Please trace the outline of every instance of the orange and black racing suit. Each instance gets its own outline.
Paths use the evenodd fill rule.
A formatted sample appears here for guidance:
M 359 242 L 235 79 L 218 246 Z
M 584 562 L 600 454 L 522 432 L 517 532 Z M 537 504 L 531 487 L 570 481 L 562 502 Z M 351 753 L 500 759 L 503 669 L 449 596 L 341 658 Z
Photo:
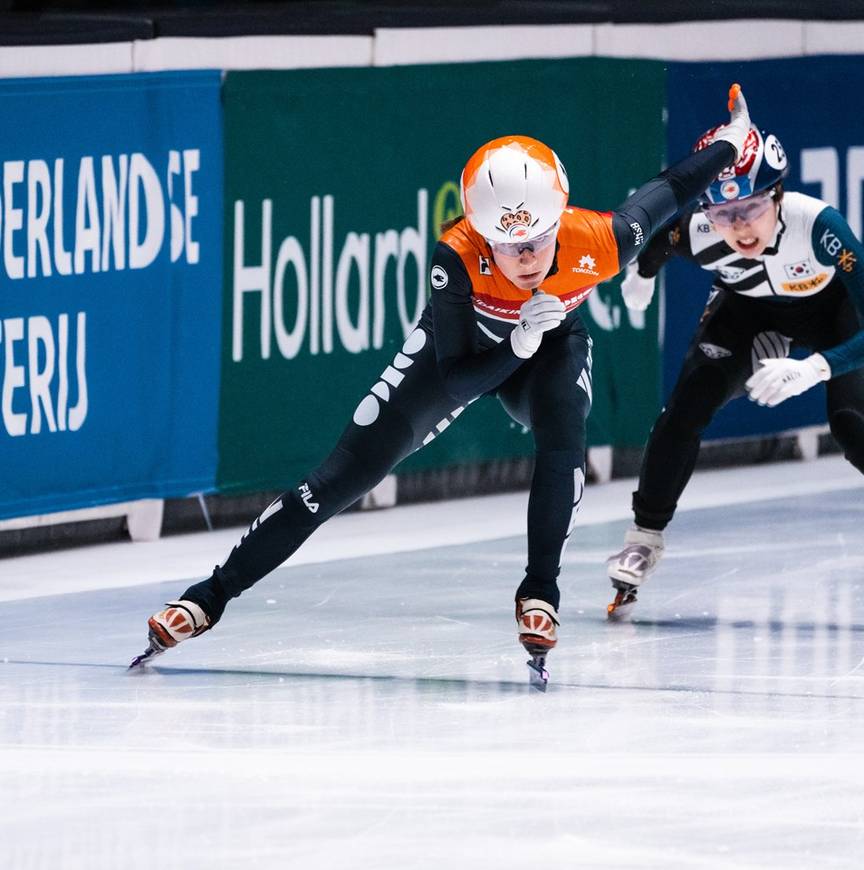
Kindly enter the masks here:
M 535 446 L 535 465 L 528 507 L 528 563 L 518 596 L 538 597 L 559 607 L 557 580 L 561 558 L 584 487 L 585 422 L 591 403 L 590 338 L 577 310 L 596 284 L 613 276 L 631 260 L 657 229 L 698 196 L 735 155 L 727 142 L 718 142 L 670 168 L 638 190 L 613 212 L 596 212 L 569 206 L 562 215 L 553 264 L 538 288 L 563 300 L 568 315 L 558 327 L 544 335 L 539 350 L 527 361 L 515 355 L 508 337 L 530 292 L 517 288 L 498 270 L 488 243 L 463 220 L 443 235 L 434 251 L 430 270 L 431 299 L 417 327 L 357 407 L 351 420 L 330 455 L 294 488 L 284 493 L 258 517 L 222 566 L 206 580 L 189 588 L 182 597 L 199 603 L 215 623 L 229 601 L 286 560 L 319 525 L 366 494 L 402 460 L 447 428 L 471 400 L 494 393 L 514 419 L 531 429 Z

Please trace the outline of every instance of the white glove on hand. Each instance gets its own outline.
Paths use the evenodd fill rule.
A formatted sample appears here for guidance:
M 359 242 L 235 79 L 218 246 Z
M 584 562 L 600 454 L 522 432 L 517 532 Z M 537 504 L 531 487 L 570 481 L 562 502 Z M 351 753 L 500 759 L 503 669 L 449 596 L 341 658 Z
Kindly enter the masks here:
M 736 162 L 740 159 L 744 145 L 750 130 L 751 122 L 746 101 L 739 85 L 734 83 L 730 88 L 728 106 L 730 113 L 730 122 L 715 133 L 713 141 L 726 141 L 733 145 L 736 151 Z
M 540 345 L 543 333 L 555 328 L 564 320 L 566 314 L 564 304 L 558 297 L 541 292 L 537 292 L 521 306 L 519 323 L 515 326 L 510 335 L 512 350 L 517 357 L 528 359 L 537 351 Z
M 764 406 L 774 407 L 789 398 L 799 395 L 814 386 L 819 382 L 829 380 L 831 376 L 830 366 L 821 354 L 815 353 L 803 360 L 799 360 L 787 358 L 762 360 L 760 369 L 749 378 L 746 384 L 750 399 Z
M 625 276 L 621 284 L 621 293 L 627 308 L 634 311 L 646 311 L 653 297 L 655 286 L 655 277 L 646 278 L 638 274 L 638 265 L 634 262 L 627 265 Z

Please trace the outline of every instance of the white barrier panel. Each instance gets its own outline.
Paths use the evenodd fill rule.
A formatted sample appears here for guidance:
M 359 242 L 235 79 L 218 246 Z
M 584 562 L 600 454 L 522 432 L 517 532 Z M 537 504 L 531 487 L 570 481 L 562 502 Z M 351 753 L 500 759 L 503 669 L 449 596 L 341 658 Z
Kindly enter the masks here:
M 592 56 L 648 58 L 675 60 L 728 60 L 787 57 L 821 54 L 859 53 L 864 45 L 864 22 L 810 22 L 794 20 L 735 20 L 719 22 L 686 22 L 651 25 L 599 24 L 425 28 L 378 28 L 373 36 L 247 36 L 208 38 L 170 37 L 132 42 L 85 45 L 16 46 L 0 47 L 0 77 L 78 75 L 205 68 L 228 70 L 379 66 Z
M 132 42 L 119 42 L 81 45 L 12 46 L 0 47 L 0 77 L 7 78 L 124 73 L 133 71 Z
M 858 21 L 844 21 L 840 22 L 806 22 L 804 30 L 804 53 L 808 55 L 831 54 L 860 54 L 864 48 L 864 22 Z
M 134 42 L 134 71 L 157 71 L 183 69 L 212 69 L 233 70 L 312 68 L 323 67 L 367 67 L 372 65 L 373 38 L 360 36 L 241 36 L 237 37 L 203 38 L 170 37 Z
M 381 66 L 482 61 L 492 61 L 587 56 L 594 54 L 594 27 L 590 25 L 538 25 L 534 26 L 508 26 L 431 28 L 380 28 L 375 30 L 374 53 L 374 66 Z
M 688 61 L 716 61 L 797 56 L 804 54 L 804 22 L 792 20 L 732 20 L 719 22 L 690 22 L 649 25 L 605 24 L 596 26 L 595 55 L 600 56 Z

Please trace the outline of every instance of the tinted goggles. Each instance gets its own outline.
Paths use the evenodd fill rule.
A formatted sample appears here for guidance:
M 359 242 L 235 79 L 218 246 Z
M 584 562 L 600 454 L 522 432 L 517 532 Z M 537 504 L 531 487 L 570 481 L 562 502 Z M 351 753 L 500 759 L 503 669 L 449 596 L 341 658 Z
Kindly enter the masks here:
M 500 242 L 487 239 L 487 241 L 494 252 L 510 257 L 518 257 L 525 250 L 531 250 L 535 255 L 555 242 L 560 224 L 556 221 L 548 230 L 541 235 L 529 240 L 520 242 Z
M 737 219 L 744 223 L 749 223 L 757 219 L 767 212 L 773 202 L 773 191 L 767 191 L 739 201 L 714 205 L 704 205 L 703 210 L 705 214 L 715 225 L 723 227 L 732 227 Z

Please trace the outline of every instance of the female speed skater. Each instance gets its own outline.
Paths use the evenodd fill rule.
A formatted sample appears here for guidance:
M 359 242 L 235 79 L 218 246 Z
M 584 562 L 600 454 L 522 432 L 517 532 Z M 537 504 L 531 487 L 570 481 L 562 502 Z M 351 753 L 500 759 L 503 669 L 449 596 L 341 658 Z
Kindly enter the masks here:
M 664 552 L 663 530 L 671 520 L 695 465 L 702 434 L 717 411 L 728 401 L 747 392 L 752 401 L 772 407 L 825 381 L 829 428 L 851 464 L 864 473 L 864 249 L 843 217 L 825 202 L 800 193 L 784 192 L 782 180 L 788 171 L 788 158 L 777 137 L 752 127 L 735 166 L 719 175 L 704 193 L 701 210 L 684 214 L 655 236 L 629 268 L 621 290 L 628 307 L 644 311 L 653 296 L 655 275 L 670 256 L 679 255 L 694 261 L 713 274 L 712 291 L 675 386 L 650 435 L 644 453 L 637 491 L 633 495 L 634 525 L 626 532 L 623 550 L 606 561 L 615 596 L 607 611 L 613 619 L 629 614 L 640 586 L 653 571 Z M 717 131 L 709 130 L 696 142 L 695 151 L 709 147 Z M 793 346 L 811 351 L 803 360 L 788 357 Z
M 286 561 L 320 525 L 367 493 L 402 460 L 446 428 L 472 400 L 486 394 L 495 394 L 513 419 L 532 430 L 536 456 L 527 512 L 527 568 L 515 594 L 518 638 L 532 657 L 532 680 L 541 688 L 546 685 L 545 656 L 557 643 L 560 562 L 584 492 L 585 422 L 591 403 L 591 340 L 577 309 L 596 285 L 620 272 L 659 228 L 694 200 L 722 170 L 741 156 L 750 125 L 746 102 L 736 84 L 729 94 L 730 119 L 709 146 L 677 163 L 637 190 L 614 212 L 599 212 L 568 205 L 568 177 L 557 155 L 542 142 L 523 136 L 505 136 L 482 145 L 465 164 L 460 186 L 464 217 L 443 233 L 434 251 L 430 271 L 431 299 L 416 328 L 359 405 L 331 454 L 292 489 L 281 495 L 254 521 L 222 565 L 149 619 L 149 648 L 132 666 L 217 625 L 228 602 Z

